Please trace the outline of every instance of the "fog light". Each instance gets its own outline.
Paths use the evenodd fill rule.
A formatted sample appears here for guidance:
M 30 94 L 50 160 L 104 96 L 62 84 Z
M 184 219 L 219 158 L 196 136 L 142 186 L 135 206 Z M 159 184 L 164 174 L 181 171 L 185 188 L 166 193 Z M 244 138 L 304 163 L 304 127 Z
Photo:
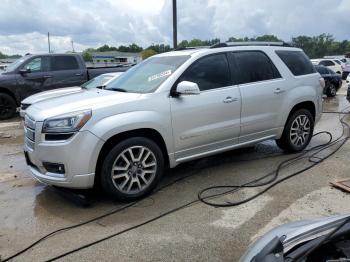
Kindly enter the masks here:
M 64 174 L 65 174 L 65 168 L 63 164 L 57 163 L 43 162 L 43 165 L 46 170 L 51 173 Z

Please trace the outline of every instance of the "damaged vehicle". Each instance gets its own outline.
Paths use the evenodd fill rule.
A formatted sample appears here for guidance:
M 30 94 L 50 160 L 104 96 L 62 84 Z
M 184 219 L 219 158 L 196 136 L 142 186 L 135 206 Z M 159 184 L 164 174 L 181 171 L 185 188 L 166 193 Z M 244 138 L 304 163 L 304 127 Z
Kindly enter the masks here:
M 249 248 L 240 260 L 242 262 L 319 262 L 333 262 L 350 261 L 350 215 L 340 215 L 331 217 L 309 220 L 305 220 L 289 223 L 275 228 L 266 234 L 253 244 Z
M 305 149 L 312 137 L 315 124 L 319 121 L 322 113 L 322 96 L 324 82 L 302 49 L 287 47 L 282 43 L 221 43 L 208 48 L 182 50 L 159 54 L 151 57 L 130 69 L 118 78 L 112 81 L 103 89 L 94 88 L 36 103 L 28 108 L 25 117 L 25 143 L 24 148 L 26 160 L 33 177 L 44 183 L 60 187 L 75 188 L 90 188 L 100 183 L 105 192 L 118 199 L 129 200 L 140 198 L 152 192 L 164 174 L 167 167 L 174 167 L 181 163 L 271 139 L 275 140 L 280 148 L 287 152 L 299 152 Z

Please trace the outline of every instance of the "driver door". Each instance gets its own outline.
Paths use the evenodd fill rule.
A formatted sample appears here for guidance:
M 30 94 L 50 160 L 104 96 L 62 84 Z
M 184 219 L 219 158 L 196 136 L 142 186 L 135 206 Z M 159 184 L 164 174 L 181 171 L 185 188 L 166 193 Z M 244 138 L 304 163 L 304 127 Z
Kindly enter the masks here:
M 33 94 L 43 91 L 47 90 L 51 83 L 52 77 L 50 73 L 50 56 L 39 56 L 31 59 L 20 69 L 24 70 L 23 72 L 19 72 L 17 76 L 17 85 L 22 89 L 21 96 L 21 100 Z
M 241 100 L 239 87 L 232 83 L 230 71 L 226 54 L 220 53 L 201 58 L 192 64 L 179 79 L 175 85 L 183 81 L 188 81 L 197 83 L 201 92 L 199 95 L 182 95 L 170 98 L 175 152 L 175 157 L 178 162 L 214 153 L 226 147 L 229 147 L 237 143 L 240 132 L 240 122 Z

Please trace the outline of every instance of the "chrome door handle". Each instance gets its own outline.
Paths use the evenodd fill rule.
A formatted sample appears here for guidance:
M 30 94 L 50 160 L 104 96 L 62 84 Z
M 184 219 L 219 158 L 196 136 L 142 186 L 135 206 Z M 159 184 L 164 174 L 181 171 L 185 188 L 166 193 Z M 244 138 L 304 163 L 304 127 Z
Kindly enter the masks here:
M 223 100 L 223 103 L 230 103 L 234 102 L 238 100 L 237 98 L 227 97 L 225 97 L 227 98 Z
M 275 94 L 279 94 L 284 92 L 285 91 L 279 88 L 276 88 L 274 91 Z
M 82 73 L 76 73 L 75 76 L 82 76 Z

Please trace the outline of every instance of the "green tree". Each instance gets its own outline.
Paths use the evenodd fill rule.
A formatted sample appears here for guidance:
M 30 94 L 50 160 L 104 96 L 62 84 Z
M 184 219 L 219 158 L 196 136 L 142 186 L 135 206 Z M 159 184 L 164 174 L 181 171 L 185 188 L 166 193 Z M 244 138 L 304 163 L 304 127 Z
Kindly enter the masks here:
M 93 60 L 93 58 L 90 52 L 86 50 L 84 52 L 83 50 L 82 56 L 85 62 L 92 62 Z
M 142 59 L 145 59 L 154 55 L 158 53 L 152 49 L 146 49 L 141 52 Z

